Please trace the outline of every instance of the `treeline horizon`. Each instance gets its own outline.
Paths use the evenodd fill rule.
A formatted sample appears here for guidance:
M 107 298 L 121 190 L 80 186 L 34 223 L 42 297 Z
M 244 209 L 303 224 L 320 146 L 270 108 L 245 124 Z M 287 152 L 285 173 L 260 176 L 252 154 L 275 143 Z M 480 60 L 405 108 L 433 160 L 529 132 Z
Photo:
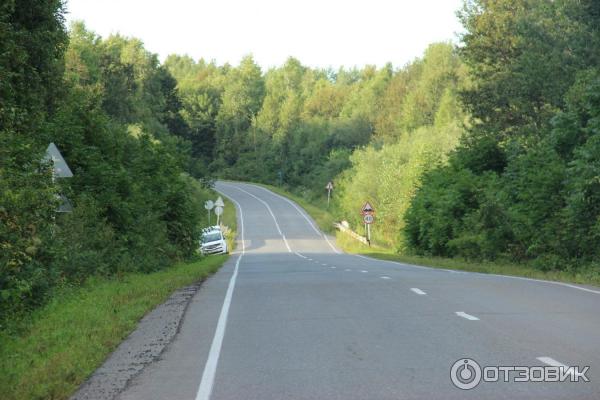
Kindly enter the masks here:
M 331 213 L 338 219 L 348 220 L 356 230 L 361 226 L 359 209 L 368 199 L 378 211 L 373 240 L 400 253 L 522 263 L 541 269 L 596 275 L 600 272 L 600 183 L 600 88 L 600 4 L 594 1 L 542 0 L 467 0 L 459 15 L 465 29 L 458 45 L 448 42 L 431 44 L 420 57 L 400 67 L 309 68 L 293 57 L 280 66 L 262 70 L 249 55 L 234 67 L 172 54 L 162 63 L 137 39 L 116 34 L 103 38 L 76 21 L 67 31 L 62 1 L 35 2 L 10 0 L 0 7 L 0 24 L 5 27 L 0 44 L 0 241 L 0 319 L 10 313 L 26 313 L 48 300 L 56 288 L 79 284 L 94 275 L 119 276 L 130 271 L 154 271 L 194 255 L 199 227 L 205 222 L 201 202 L 215 177 L 279 184 L 317 204 L 324 204 L 326 182 L 335 182 Z M 48 166 L 40 162 L 47 144 L 55 141 L 76 176 L 53 182 Z M 74 205 L 73 214 L 55 215 L 57 193 L 66 194 Z
M 325 184 L 332 179 L 336 185 L 331 212 L 339 219 L 349 220 L 356 229 L 360 227 L 359 207 L 368 199 L 378 209 L 375 241 L 407 254 L 525 263 L 540 269 L 598 275 L 600 255 L 596 245 L 600 230 L 600 197 L 597 193 L 597 140 L 600 39 L 600 4 L 594 1 L 494 0 L 467 0 L 458 14 L 465 30 L 457 47 L 449 43 L 432 44 L 421 57 L 397 69 L 391 66 L 333 70 L 308 68 L 292 57 L 280 67 L 263 70 L 248 56 L 238 66 L 218 65 L 175 55 L 167 57 L 164 64 L 176 79 L 192 144 L 203 171 L 215 176 L 282 185 L 316 203 L 325 197 Z

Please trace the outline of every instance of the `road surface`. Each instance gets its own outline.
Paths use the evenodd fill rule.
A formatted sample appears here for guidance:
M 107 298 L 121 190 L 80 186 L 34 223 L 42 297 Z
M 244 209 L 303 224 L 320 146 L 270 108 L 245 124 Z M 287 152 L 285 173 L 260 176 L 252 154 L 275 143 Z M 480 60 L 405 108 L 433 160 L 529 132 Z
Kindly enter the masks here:
M 236 251 L 221 270 L 206 282 L 190 303 L 178 334 L 159 359 L 134 379 L 120 396 L 121 400 L 182 399 L 215 400 L 326 399 L 600 399 L 600 290 L 531 280 L 427 268 L 370 259 L 341 253 L 297 205 L 263 188 L 247 184 L 218 182 L 215 188 L 237 204 L 239 240 Z M 591 382 L 501 382 L 482 382 L 472 390 L 461 390 L 453 385 L 450 376 L 451 365 L 463 358 L 471 358 L 482 366 L 545 366 L 558 363 L 570 366 L 590 366 L 585 375 Z

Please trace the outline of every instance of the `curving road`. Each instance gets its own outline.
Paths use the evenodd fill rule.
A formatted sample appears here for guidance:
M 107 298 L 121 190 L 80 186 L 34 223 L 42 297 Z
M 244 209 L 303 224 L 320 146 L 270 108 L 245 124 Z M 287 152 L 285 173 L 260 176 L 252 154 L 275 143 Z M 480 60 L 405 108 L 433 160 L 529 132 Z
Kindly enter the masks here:
M 120 395 L 120 399 L 190 399 L 207 400 L 242 399 L 246 400 L 293 399 L 600 399 L 600 289 L 523 279 L 429 268 L 376 260 L 342 253 L 317 228 L 303 210 L 293 203 L 261 187 L 247 184 L 218 182 L 217 190 L 234 201 L 238 210 L 239 241 L 237 250 L 220 271 L 207 281 L 191 301 L 177 335 L 158 361 L 143 370 Z M 586 374 L 591 382 L 482 382 L 472 390 L 460 390 L 451 383 L 450 370 L 456 360 L 470 357 L 483 366 L 545 366 L 549 365 L 590 366 Z

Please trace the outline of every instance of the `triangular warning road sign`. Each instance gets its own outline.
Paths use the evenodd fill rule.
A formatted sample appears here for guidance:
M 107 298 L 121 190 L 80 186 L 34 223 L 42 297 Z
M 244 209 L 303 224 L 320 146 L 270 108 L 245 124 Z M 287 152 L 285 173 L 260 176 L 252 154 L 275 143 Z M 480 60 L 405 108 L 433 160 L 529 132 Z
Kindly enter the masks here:
M 47 149 L 45 154 L 44 161 L 52 161 L 53 173 L 55 178 L 68 178 L 73 177 L 73 174 L 60 152 L 54 143 L 50 143 Z
M 372 206 L 369 202 L 366 202 L 363 206 L 361 212 L 363 214 L 371 214 L 375 212 L 374 208 Z

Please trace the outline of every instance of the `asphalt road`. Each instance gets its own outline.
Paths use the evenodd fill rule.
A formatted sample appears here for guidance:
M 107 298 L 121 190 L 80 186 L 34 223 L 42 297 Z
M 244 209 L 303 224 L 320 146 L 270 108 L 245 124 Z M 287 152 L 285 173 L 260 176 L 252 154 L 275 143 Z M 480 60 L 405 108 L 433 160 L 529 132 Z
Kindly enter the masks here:
M 189 305 L 179 332 L 158 361 L 143 370 L 120 396 L 122 400 L 181 399 L 258 399 L 600 399 L 600 290 L 539 281 L 428 268 L 375 260 L 342 253 L 315 226 L 306 213 L 294 204 L 263 188 L 247 184 L 218 182 L 217 189 L 237 204 L 239 240 L 237 250 L 222 269 L 205 283 Z M 589 366 L 586 375 L 590 382 L 514 382 L 514 372 L 509 382 L 482 382 L 472 390 L 461 390 L 453 385 L 450 376 L 451 367 L 458 360 L 469 357 L 483 366 L 545 366 L 558 363 L 570 366 Z

